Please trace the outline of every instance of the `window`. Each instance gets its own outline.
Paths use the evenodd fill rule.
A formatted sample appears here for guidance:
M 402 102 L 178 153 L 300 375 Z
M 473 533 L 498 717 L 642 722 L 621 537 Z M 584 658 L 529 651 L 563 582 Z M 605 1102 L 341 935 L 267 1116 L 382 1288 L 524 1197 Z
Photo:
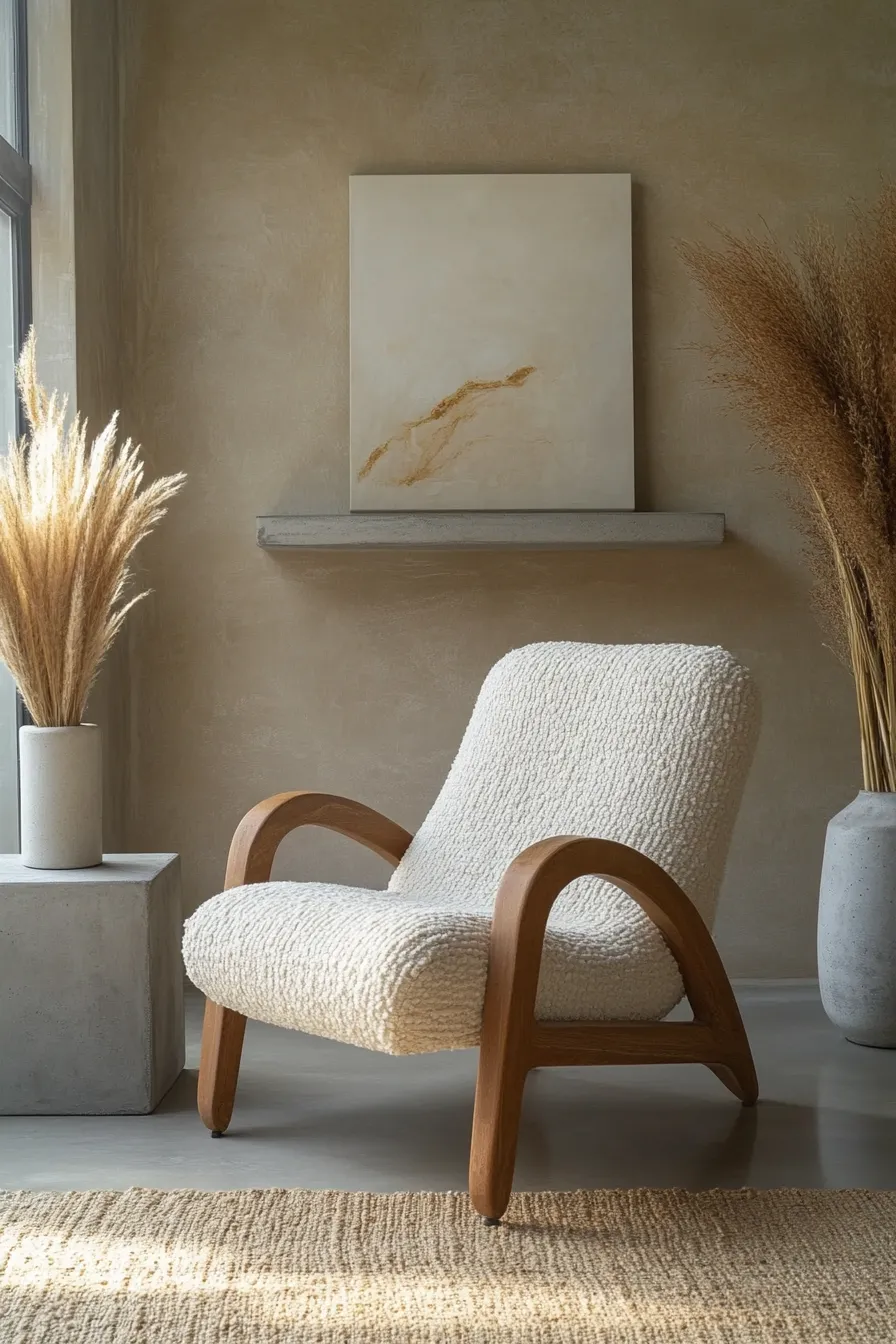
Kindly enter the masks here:
M 28 159 L 26 23 L 26 0 L 0 0 L 0 447 L 4 451 L 10 436 L 22 432 L 14 379 L 15 359 L 30 322 L 30 222 L 31 172 Z M 0 852 L 18 851 L 17 727 L 20 720 L 20 709 L 12 679 L 0 664 Z

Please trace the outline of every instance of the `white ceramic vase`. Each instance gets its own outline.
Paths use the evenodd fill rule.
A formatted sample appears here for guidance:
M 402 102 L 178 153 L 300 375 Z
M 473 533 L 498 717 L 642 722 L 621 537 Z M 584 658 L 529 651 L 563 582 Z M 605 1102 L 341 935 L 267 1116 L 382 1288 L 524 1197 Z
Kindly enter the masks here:
M 828 824 L 821 882 L 818 930 L 818 961 L 821 996 L 827 1016 L 854 1043 L 871 1046 L 896 1048 L 896 793 L 863 792 Z
M 20 734 L 21 853 L 24 866 L 41 869 L 68 869 L 92 867 L 102 863 L 102 754 L 100 729 L 95 725 L 84 724 L 73 727 L 21 727 Z

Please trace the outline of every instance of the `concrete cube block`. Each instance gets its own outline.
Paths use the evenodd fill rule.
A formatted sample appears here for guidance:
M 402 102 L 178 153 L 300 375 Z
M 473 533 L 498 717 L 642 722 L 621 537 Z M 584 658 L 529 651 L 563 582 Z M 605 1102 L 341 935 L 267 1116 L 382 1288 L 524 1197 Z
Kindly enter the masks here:
M 139 1114 L 151 1112 L 181 1072 L 184 1062 L 183 980 L 180 946 L 182 922 L 179 857 L 171 854 L 107 855 L 100 867 L 50 872 L 25 868 L 19 856 L 0 855 L 0 1114 Z

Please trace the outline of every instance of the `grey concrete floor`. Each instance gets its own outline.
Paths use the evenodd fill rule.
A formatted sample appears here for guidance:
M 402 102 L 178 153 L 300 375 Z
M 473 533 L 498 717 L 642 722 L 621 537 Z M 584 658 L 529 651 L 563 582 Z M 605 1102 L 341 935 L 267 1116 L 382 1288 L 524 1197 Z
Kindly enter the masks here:
M 465 1188 L 476 1054 L 470 1051 L 395 1059 L 250 1022 L 232 1128 L 223 1140 L 211 1140 L 194 1111 L 202 1000 L 189 996 L 187 1069 L 153 1115 L 141 1117 L 0 1117 L 0 1187 L 33 1189 L 303 1187 L 379 1191 Z M 689 1066 L 539 1070 L 527 1085 L 517 1170 L 517 1188 L 777 1186 L 896 1187 L 896 1053 L 849 1045 L 826 1021 L 812 986 L 763 986 L 738 990 L 759 1071 L 762 1099 L 755 1110 L 743 1110 L 706 1069 Z

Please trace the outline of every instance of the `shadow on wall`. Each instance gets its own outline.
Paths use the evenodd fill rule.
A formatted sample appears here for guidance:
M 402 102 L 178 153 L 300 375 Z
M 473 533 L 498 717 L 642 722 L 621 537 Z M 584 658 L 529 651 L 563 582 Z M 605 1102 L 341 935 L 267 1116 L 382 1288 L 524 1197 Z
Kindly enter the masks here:
M 290 788 L 317 788 L 360 798 L 415 829 L 443 782 L 485 673 L 508 649 L 535 640 L 720 643 L 754 670 L 764 699 L 764 731 L 732 850 L 717 929 L 732 974 L 810 974 L 817 886 L 813 884 L 827 818 L 849 797 L 855 773 L 852 721 L 821 737 L 817 724 L 830 720 L 830 702 L 844 694 L 845 672 L 823 645 L 799 572 L 734 536 L 721 549 L 585 553 L 256 553 L 232 552 L 213 569 L 220 599 L 197 611 L 180 603 L 174 574 L 158 582 L 165 599 L 152 613 L 160 636 L 143 629 L 141 675 L 150 679 L 144 714 L 159 730 L 142 743 L 141 782 L 153 792 L 152 825 L 133 838 L 146 846 L 177 848 L 183 853 L 187 910 L 220 888 L 229 839 L 240 816 L 261 797 Z M 331 836 L 309 831 L 284 842 L 274 875 L 382 885 L 387 875 L 378 860 Z M 177 804 L 186 791 L 198 801 L 187 811 Z M 162 785 L 168 777 L 179 780 L 177 797 Z M 825 797 L 824 781 L 834 779 L 837 786 Z M 805 780 L 820 781 L 810 797 Z M 807 666 L 806 647 L 818 652 Z
M 247 761 L 243 798 L 249 806 L 255 764 L 280 788 L 312 786 L 360 795 L 414 829 L 435 797 L 469 717 L 480 679 L 509 648 L 533 640 L 720 642 L 753 668 L 763 692 L 764 733 L 744 803 L 751 824 L 736 830 L 719 924 L 726 959 L 738 973 L 750 973 L 767 944 L 767 929 L 784 921 L 808 950 L 813 942 L 815 887 L 805 884 L 806 851 L 820 860 L 824 826 L 843 799 L 806 798 L 803 780 L 829 777 L 833 753 L 845 758 L 840 777 L 849 793 L 854 747 L 851 722 L 845 722 L 840 741 L 819 738 L 817 725 L 845 673 L 824 647 L 800 575 L 735 537 L 718 550 L 532 554 L 397 554 L 264 556 L 277 582 L 281 610 L 297 630 L 325 629 L 328 652 L 320 665 L 312 641 L 302 649 L 302 667 L 296 669 L 297 705 L 317 703 L 337 646 L 337 685 L 330 681 L 329 708 L 339 703 L 339 724 L 325 739 L 311 722 L 293 724 L 281 735 L 283 754 L 273 761 Z M 331 838 L 302 836 L 285 841 L 277 873 L 379 883 L 384 878 L 374 859 L 352 855 Z M 275 669 L 283 630 L 257 630 L 269 653 L 258 667 Z M 272 705 L 282 687 L 276 671 L 262 672 L 270 681 L 253 689 Z M 818 646 L 818 658 L 808 670 L 803 653 L 807 644 Z

